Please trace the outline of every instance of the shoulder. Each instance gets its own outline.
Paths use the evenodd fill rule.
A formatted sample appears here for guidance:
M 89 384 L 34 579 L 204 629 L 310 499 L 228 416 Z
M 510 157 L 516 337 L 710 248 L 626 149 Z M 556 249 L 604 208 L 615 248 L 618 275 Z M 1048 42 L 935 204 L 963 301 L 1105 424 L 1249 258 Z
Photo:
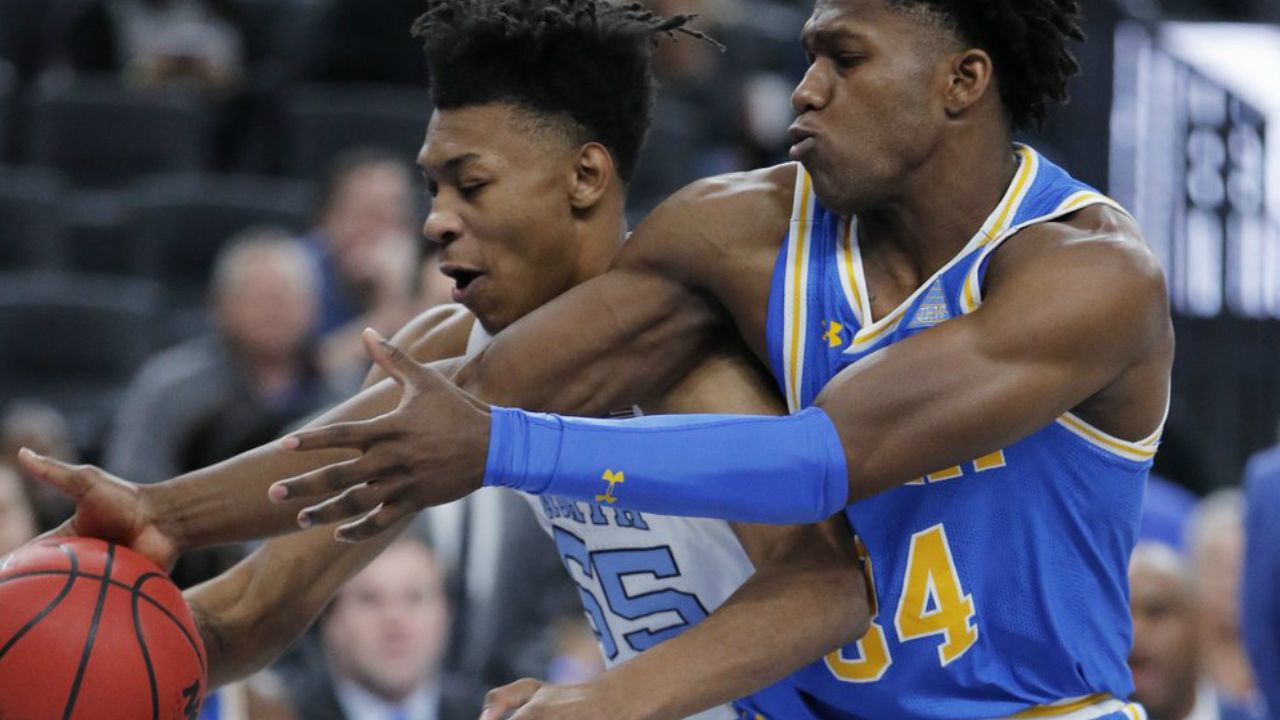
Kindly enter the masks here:
M 656 208 L 639 226 L 620 254 L 619 264 L 678 266 L 697 271 L 690 263 L 713 262 L 718 257 L 732 255 L 755 243 L 777 243 L 789 224 L 798 164 L 789 163 L 768 168 L 722 175 L 699 180 L 678 191 Z
M 421 363 L 464 355 L 475 320 L 474 316 L 463 305 L 449 304 L 432 308 L 420 314 L 403 327 L 393 338 L 393 342 Z
M 1169 321 L 1169 310 L 1164 273 L 1134 220 L 1123 212 L 1107 205 L 1095 205 L 1056 220 L 1028 227 L 1009 240 L 992 258 L 985 295 L 994 300 L 1004 293 L 1013 294 L 1019 289 L 1031 291 L 1038 287 L 1050 297 L 1063 298 L 1082 306 L 1094 301 L 1107 304 L 1118 325 L 1127 318 L 1163 332 Z

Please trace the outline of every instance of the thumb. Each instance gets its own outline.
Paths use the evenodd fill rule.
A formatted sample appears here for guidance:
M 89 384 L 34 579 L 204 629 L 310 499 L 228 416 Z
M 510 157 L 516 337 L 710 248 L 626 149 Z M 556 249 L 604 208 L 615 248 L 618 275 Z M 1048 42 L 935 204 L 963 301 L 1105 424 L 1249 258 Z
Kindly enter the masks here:
M 18 459 L 23 468 L 33 476 L 56 489 L 73 500 L 79 501 L 94 487 L 90 469 L 73 466 L 58 460 L 40 455 L 25 447 L 18 452 Z

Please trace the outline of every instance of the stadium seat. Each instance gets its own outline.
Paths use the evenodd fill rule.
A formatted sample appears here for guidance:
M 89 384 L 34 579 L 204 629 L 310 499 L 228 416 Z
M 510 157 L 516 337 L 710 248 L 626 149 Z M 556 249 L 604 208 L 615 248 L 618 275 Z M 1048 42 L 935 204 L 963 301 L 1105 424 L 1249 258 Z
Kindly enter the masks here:
M 60 206 L 63 190 L 62 179 L 55 173 L 43 170 L 0 166 L 0 270 L 52 269 L 61 265 L 65 259 L 64 244 L 66 222 L 64 209 Z
M 46 400 L 69 414 L 78 441 L 86 442 L 96 434 L 121 390 L 152 349 L 151 329 L 162 295 L 147 281 L 86 275 L 43 272 L 0 273 L 0 359 L 0 398 L 32 397 Z
M 34 164 L 50 166 L 66 173 L 77 185 L 98 186 L 117 186 L 143 175 L 160 172 L 199 169 L 205 161 L 207 122 L 201 105 L 194 95 L 175 91 L 129 91 L 110 79 L 82 79 L 42 83 L 31 102 L 27 158 Z
M 16 69 L 9 63 L 0 58 L 0 162 L 9 157 L 10 135 L 15 110 L 14 106 L 17 83 L 17 76 Z
M 278 226 L 293 232 L 305 231 L 308 222 L 310 203 L 310 187 L 306 183 L 255 177 L 188 174 L 150 178 L 131 188 L 126 225 L 126 235 L 141 274 L 159 282 L 172 305 L 190 307 L 203 305 L 214 258 L 225 242 L 244 229 L 262 225 Z
M 431 110 L 430 100 L 426 91 L 394 87 L 313 85 L 302 87 L 292 95 L 287 109 L 290 146 L 286 170 L 292 176 L 313 178 L 324 172 L 328 164 L 345 150 L 362 146 L 374 146 L 388 149 L 408 159 L 415 157 L 422 143 Z

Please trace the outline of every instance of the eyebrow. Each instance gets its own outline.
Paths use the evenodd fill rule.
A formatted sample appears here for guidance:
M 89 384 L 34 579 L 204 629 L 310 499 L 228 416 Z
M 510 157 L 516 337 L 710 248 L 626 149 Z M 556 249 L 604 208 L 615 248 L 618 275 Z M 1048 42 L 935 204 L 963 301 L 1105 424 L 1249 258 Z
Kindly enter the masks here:
M 451 158 L 444 163 L 442 167 L 443 172 L 449 174 L 455 174 L 466 164 L 480 160 L 482 156 L 473 152 L 468 152 Z M 429 180 L 429 174 L 426 165 L 418 164 L 424 180 Z
M 819 29 L 807 29 L 802 32 L 802 44 L 806 49 L 815 48 L 828 48 L 837 44 L 842 40 L 866 41 L 866 37 L 855 30 L 844 28 L 821 28 Z

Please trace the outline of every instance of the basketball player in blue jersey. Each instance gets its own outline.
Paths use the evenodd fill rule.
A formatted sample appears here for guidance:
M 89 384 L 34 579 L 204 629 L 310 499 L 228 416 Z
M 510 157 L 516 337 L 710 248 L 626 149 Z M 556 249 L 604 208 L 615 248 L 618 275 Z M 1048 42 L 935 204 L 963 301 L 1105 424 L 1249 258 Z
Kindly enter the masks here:
M 509 326 L 463 367 L 423 367 L 388 344 L 372 352 L 405 389 L 396 409 L 373 420 L 342 422 L 285 439 L 282 448 L 339 462 L 274 486 L 269 494 L 284 510 L 318 502 L 298 516 L 302 526 L 353 518 L 337 532 L 350 541 L 375 536 L 421 506 L 453 500 L 488 484 L 583 500 L 605 493 L 632 510 L 760 522 L 812 522 L 844 509 L 874 580 L 873 622 L 866 636 L 805 669 L 797 686 L 813 711 L 830 718 L 1138 718 L 1142 710 L 1123 701 L 1131 691 L 1126 566 L 1136 535 L 1139 501 L 1167 406 L 1173 341 L 1163 276 L 1128 214 L 1027 148 L 1012 144 L 1013 130 L 1042 120 L 1077 68 L 1066 45 L 1080 36 L 1074 0 L 819 0 L 802 36 L 812 64 L 794 94 L 793 164 L 698 182 L 663 203 L 637 230 L 608 271 Z M 769 364 L 793 414 L 787 417 L 671 416 L 605 421 L 525 412 L 514 407 L 592 417 L 661 393 L 702 360 L 727 328 L 738 332 L 757 359 Z M 134 521 L 120 537 L 136 545 L 157 538 L 180 547 L 244 531 L 246 514 L 268 517 L 258 504 L 196 484 L 169 491 L 168 502 L 114 500 L 106 512 L 87 499 L 105 486 L 77 487 L 82 524 L 124 513 Z M 610 703 L 543 686 L 532 693 L 518 718 L 610 716 Z M 382 385 L 364 398 L 395 405 L 396 390 Z
M 483 347 L 487 338 L 574 285 L 603 272 L 625 236 L 625 182 L 636 165 L 653 89 L 648 60 L 655 39 L 687 21 L 580 0 L 541 7 L 526 3 L 484 4 L 466 0 L 438 1 L 417 27 L 426 40 L 436 105 L 419 158 L 434 202 L 424 232 L 441 247 L 442 268 L 459 282 L 456 304 L 424 313 L 396 337 L 421 361 L 460 358 Z M 607 494 L 588 503 L 546 496 L 526 496 L 576 584 L 610 673 L 574 690 L 587 698 L 622 688 L 628 712 L 646 716 L 731 720 L 739 715 L 727 703 L 862 635 L 867 622 L 864 576 L 842 515 L 816 526 L 735 525 L 722 520 L 668 517 L 616 508 Z M 309 622 L 343 581 L 399 534 L 393 532 L 368 545 L 336 545 L 327 529 L 272 540 L 238 568 L 188 593 L 209 648 L 212 685 L 244 674 L 281 651 Z M 759 363 L 730 334 L 719 349 L 670 390 L 642 404 L 650 412 L 725 412 L 783 414 L 786 408 Z M 743 703 L 745 717 L 806 719 L 810 715 L 791 685 L 782 684 Z M 492 694 L 489 711 L 495 719 L 517 708 L 539 682 L 526 680 Z M 213 472 L 228 482 L 263 471 L 262 452 L 225 463 Z M 560 93 L 555 84 L 588 85 L 603 71 L 591 92 Z M 553 40 L 573 47 L 550 55 L 530 50 Z M 499 587 L 497 592 L 522 593 L 538 588 Z M 732 653 L 732 673 L 724 673 L 724 653 Z M 704 620 L 697 633 L 675 637 Z

